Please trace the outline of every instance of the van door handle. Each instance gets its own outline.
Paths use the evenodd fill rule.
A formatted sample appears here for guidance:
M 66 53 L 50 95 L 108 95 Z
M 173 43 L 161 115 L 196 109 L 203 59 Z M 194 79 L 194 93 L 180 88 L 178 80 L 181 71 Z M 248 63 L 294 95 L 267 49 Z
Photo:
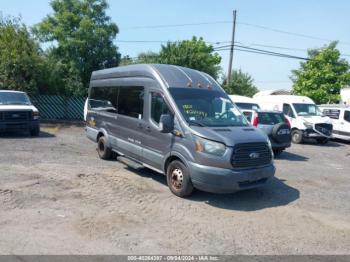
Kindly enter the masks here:
M 151 131 L 151 127 L 149 125 L 148 127 L 147 125 L 146 130 L 150 132 Z

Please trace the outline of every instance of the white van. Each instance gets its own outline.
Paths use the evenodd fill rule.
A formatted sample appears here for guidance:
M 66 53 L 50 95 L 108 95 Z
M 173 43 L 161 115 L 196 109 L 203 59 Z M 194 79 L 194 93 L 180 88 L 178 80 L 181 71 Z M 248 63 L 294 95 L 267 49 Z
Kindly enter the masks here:
M 237 106 L 242 112 L 247 119 L 251 122 L 253 118 L 254 112 L 260 109 L 259 105 L 253 99 L 249 97 L 237 95 L 229 95 L 230 98 Z
M 350 141 L 350 106 L 338 105 L 321 105 L 319 106 L 323 114 L 329 117 L 330 117 L 331 121 L 333 125 L 333 137 L 336 138 Z
M 259 105 L 253 99 L 249 97 L 237 95 L 229 95 L 229 96 L 234 103 L 241 109 L 244 110 L 244 109 L 251 110 L 257 110 L 259 109 Z
M 340 90 L 341 101 L 340 102 L 341 104 L 348 105 L 349 107 L 350 103 L 350 87 L 345 87 Z
M 268 95 L 264 96 L 253 96 L 254 100 L 258 103 L 260 107 L 264 110 L 283 111 L 291 124 L 292 132 L 292 143 L 301 143 L 304 138 L 312 138 L 316 139 L 318 143 L 326 143 L 332 135 L 332 130 L 333 126 L 329 117 L 323 115 L 318 106 L 314 102 L 313 100 L 306 96 L 284 95 Z

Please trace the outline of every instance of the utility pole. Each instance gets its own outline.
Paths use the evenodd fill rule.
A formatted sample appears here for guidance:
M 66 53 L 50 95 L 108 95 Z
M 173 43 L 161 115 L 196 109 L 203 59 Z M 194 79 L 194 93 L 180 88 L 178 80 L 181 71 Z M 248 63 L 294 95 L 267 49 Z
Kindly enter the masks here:
M 232 35 L 230 51 L 230 56 L 228 70 L 227 80 L 227 84 L 230 84 L 231 78 L 232 67 L 233 59 L 233 55 L 235 39 L 235 35 L 236 19 L 236 15 L 237 11 L 235 10 L 233 10 L 233 22 Z

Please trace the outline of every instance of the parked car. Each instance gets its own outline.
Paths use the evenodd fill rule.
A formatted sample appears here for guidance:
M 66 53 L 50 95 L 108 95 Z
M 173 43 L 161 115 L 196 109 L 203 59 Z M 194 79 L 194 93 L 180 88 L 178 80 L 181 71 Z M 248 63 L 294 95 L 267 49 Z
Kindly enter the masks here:
M 32 136 L 38 136 L 40 132 L 40 128 L 39 113 L 38 109 L 32 104 L 29 98 L 26 93 L 17 91 L 0 90 L 0 131 L 28 130 Z
M 282 112 L 270 111 L 263 111 L 259 110 L 255 111 L 251 122 L 253 126 L 260 129 L 266 133 L 270 140 L 275 157 L 276 156 L 280 155 L 285 149 L 291 146 L 291 127 L 289 122 Z
M 329 117 L 323 115 L 319 108 L 312 99 L 304 96 L 286 95 L 263 95 L 254 97 L 255 100 L 263 110 L 282 111 L 287 117 L 291 125 L 292 135 L 292 143 L 302 143 L 305 138 L 314 138 L 319 143 L 327 143 L 330 138 L 331 139 L 333 126 Z
M 145 64 L 125 66 L 92 72 L 90 84 L 86 131 L 89 138 L 97 144 L 97 150 L 101 159 L 109 159 L 114 151 L 119 155 L 117 159 L 134 168 L 146 167 L 166 175 L 169 188 L 176 195 L 182 197 L 190 195 L 194 188 L 210 192 L 228 193 L 263 185 L 270 178 L 274 175 L 273 155 L 269 139 L 264 133 L 252 127 L 216 81 L 208 74 L 187 68 L 172 65 L 158 64 L 150 65 Z
M 329 117 L 330 118 L 333 125 L 333 137 L 336 138 L 344 140 L 350 140 L 350 106 L 342 105 L 320 105 L 319 107 L 324 115 Z

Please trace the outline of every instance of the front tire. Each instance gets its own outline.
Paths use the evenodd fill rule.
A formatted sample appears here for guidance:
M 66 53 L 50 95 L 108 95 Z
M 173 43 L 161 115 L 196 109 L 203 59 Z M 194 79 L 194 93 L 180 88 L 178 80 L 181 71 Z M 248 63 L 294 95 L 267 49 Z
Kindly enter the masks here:
M 40 126 L 38 126 L 30 130 L 30 135 L 34 137 L 35 137 L 39 136 L 40 132 Z
M 97 146 L 97 151 L 100 158 L 104 160 L 108 160 L 111 159 L 112 155 L 112 150 L 107 145 L 107 141 L 105 137 L 103 136 L 101 136 L 98 141 Z
M 292 133 L 292 142 L 296 144 L 298 144 L 302 143 L 303 139 L 303 135 L 301 131 L 299 130 L 293 130 Z
M 275 149 L 274 151 L 273 149 L 274 155 L 274 157 L 276 157 L 280 156 L 283 151 L 283 149 Z
M 179 197 L 184 197 L 188 196 L 192 193 L 194 188 L 193 187 L 190 177 L 188 169 L 182 162 L 176 160 L 172 162 L 168 165 L 167 172 L 167 182 L 168 186 L 172 193 Z

